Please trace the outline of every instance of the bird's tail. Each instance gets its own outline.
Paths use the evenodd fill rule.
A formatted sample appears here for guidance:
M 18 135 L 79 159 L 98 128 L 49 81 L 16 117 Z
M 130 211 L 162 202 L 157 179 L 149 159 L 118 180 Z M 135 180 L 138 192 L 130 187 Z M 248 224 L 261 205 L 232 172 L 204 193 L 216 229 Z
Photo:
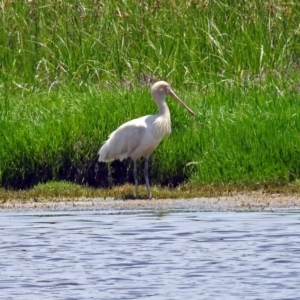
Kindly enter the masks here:
M 107 158 L 107 152 L 108 152 L 107 148 L 107 144 L 105 142 L 102 147 L 99 149 L 98 154 L 98 161 L 100 162 L 104 162 L 108 161 Z

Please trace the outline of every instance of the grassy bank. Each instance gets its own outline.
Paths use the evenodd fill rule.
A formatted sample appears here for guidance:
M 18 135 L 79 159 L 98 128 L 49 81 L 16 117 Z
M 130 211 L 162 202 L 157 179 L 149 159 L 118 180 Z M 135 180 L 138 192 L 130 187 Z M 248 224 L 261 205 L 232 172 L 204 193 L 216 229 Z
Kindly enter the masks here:
M 288 184 L 255 184 L 235 185 L 231 184 L 227 185 L 214 185 L 182 184 L 174 188 L 170 188 L 162 187 L 158 185 L 152 186 L 153 196 L 156 199 L 187 199 L 200 198 L 223 197 L 232 197 L 231 200 L 236 199 L 243 201 L 246 196 L 264 202 L 265 197 L 270 198 L 272 203 L 277 203 L 284 199 L 289 199 L 297 200 L 292 206 L 296 206 L 297 201 L 300 190 L 300 185 L 298 180 L 296 182 Z M 58 202 L 62 201 L 65 202 L 98 198 L 103 199 L 119 199 L 128 200 L 135 199 L 134 185 L 126 184 L 109 188 L 94 188 L 64 181 L 49 181 L 46 183 L 41 183 L 30 189 L 20 190 L 16 190 L 0 188 L 0 209 L 2 204 L 6 204 L 18 202 L 26 203 L 45 202 L 53 201 Z M 142 199 L 147 199 L 147 193 L 145 187 L 140 187 L 140 192 L 139 197 Z M 243 205 L 247 206 L 247 201 Z
M 242 186 L 283 185 L 296 182 L 300 175 L 299 61 L 300 53 L 300 5 L 291 1 L 248 1 L 234 4 L 230 1 L 127 1 L 49 1 L 3 1 L 1 8 L 0 31 L 1 88 L 0 97 L 0 187 L 26 188 L 51 180 L 63 180 L 100 187 L 133 181 L 131 161 L 111 163 L 112 179 L 107 177 L 107 164 L 97 164 L 96 152 L 112 130 L 129 119 L 156 112 L 156 108 L 150 97 L 148 84 L 158 79 L 169 80 L 177 93 L 198 115 L 193 119 L 174 102 L 169 101 L 173 125 L 173 134 L 161 144 L 151 157 L 150 176 L 152 184 L 173 186 L 188 181 L 195 185 L 238 185 Z
M 195 183 L 203 184 L 222 183 L 286 183 L 299 178 L 300 162 L 299 156 L 300 140 L 299 96 L 287 94 L 281 95 L 277 91 L 261 90 L 249 87 L 246 91 L 241 87 L 228 89 L 220 83 L 218 93 L 214 87 L 201 94 L 181 91 L 177 93 L 198 113 L 195 118 L 191 117 L 174 102 L 169 100 L 174 130 L 170 138 L 165 139 L 151 157 L 150 171 L 152 183 L 175 185 L 187 179 Z M 1 122 L 1 174 L 2 186 L 25 187 L 49 180 L 68 180 L 98 186 L 105 186 L 109 185 L 107 165 L 96 163 L 96 153 L 101 144 L 113 129 L 130 118 L 141 116 L 146 112 L 155 114 L 156 108 L 146 88 L 127 91 L 110 92 L 93 89 L 89 92 L 79 93 L 71 90 L 34 95 L 24 99 L 12 98 L 10 102 L 11 108 Z M 121 163 L 117 161 L 111 164 L 113 182 L 119 184 L 132 180 L 132 166 L 129 160 Z

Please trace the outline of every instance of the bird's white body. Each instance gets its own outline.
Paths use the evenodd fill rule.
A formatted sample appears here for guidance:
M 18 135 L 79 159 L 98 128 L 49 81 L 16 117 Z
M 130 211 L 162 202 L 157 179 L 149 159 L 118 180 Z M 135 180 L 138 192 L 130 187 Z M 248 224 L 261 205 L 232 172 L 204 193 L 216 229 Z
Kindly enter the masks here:
M 171 134 L 171 125 L 170 114 L 162 114 L 159 113 L 155 115 L 150 115 L 135 119 L 127 122 L 122 125 L 116 130 L 110 134 L 109 139 L 104 144 L 99 151 L 99 161 L 104 161 L 106 162 L 117 159 L 122 160 L 128 157 L 136 161 L 140 156 L 149 157 L 159 144 L 164 136 Z
M 145 159 L 145 180 L 149 199 L 151 196 L 150 187 L 148 177 L 148 160 L 153 151 L 157 148 L 163 137 L 171 133 L 171 125 L 170 112 L 165 99 L 165 95 L 169 94 L 179 102 L 194 115 L 194 114 L 175 94 L 167 83 L 163 81 L 159 81 L 152 86 L 151 91 L 153 97 L 159 108 L 159 112 L 154 115 L 149 115 L 126 122 L 113 132 L 110 135 L 98 152 L 100 162 L 102 161 L 106 162 L 117 159 L 122 160 L 129 157 L 134 161 L 134 174 L 136 189 L 136 197 L 137 195 L 137 179 L 136 162 L 138 158 L 143 156 Z

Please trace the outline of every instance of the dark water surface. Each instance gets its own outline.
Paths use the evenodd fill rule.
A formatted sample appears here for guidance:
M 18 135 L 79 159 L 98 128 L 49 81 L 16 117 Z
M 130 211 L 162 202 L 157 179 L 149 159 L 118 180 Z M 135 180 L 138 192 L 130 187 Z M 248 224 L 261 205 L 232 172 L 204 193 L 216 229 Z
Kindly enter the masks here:
M 141 211 L 87 211 L 62 211 L 0 212 L 0 299 L 24 300 L 29 299 L 106 299 L 179 299 L 300 299 L 300 211 L 266 212 L 190 212 L 177 211 L 169 212 Z

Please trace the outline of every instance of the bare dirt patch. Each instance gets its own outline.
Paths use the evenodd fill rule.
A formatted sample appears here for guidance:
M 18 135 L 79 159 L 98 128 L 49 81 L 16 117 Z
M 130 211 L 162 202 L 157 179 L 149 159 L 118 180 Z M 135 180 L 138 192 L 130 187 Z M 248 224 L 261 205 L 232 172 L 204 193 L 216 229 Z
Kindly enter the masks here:
M 133 200 L 124 200 L 109 198 L 61 198 L 28 200 L 24 201 L 20 200 L 3 200 L 0 204 L 0 209 L 5 210 L 31 210 L 35 209 L 42 210 L 73 210 L 84 209 L 107 210 L 139 210 L 143 209 L 164 210 L 185 209 L 189 210 L 228 211 L 257 211 L 287 209 L 300 209 L 300 198 L 298 194 L 284 195 L 286 194 L 267 194 L 260 192 L 241 192 L 228 196 L 191 198 L 187 199 L 159 199 L 143 200 L 139 199 Z

